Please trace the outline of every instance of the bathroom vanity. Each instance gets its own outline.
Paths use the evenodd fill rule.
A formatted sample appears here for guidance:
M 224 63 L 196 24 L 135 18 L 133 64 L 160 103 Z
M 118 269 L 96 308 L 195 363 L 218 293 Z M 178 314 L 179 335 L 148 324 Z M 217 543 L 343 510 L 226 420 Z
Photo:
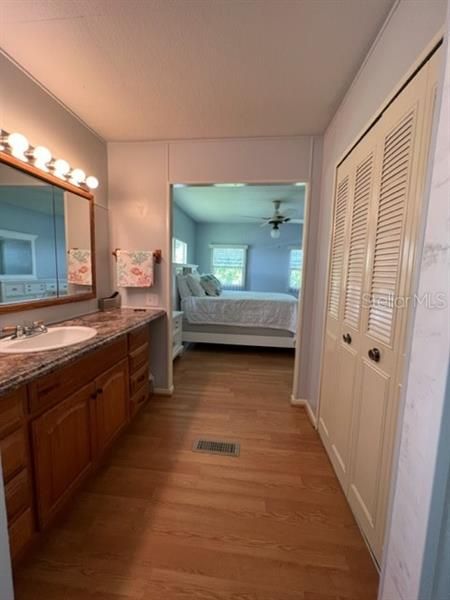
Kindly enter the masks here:
M 96 313 L 63 324 L 94 327 L 98 334 L 85 342 L 51 351 L 20 354 L 0 354 L 0 451 L 3 462 L 3 474 L 12 561 L 17 561 L 40 532 L 46 528 L 87 476 L 99 466 L 105 453 L 147 400 L 151 391 L 149 358 L 150 350 L 150 322 L 165 315 L 162 310 L 148 310 L 136 313 L 132 308 Z

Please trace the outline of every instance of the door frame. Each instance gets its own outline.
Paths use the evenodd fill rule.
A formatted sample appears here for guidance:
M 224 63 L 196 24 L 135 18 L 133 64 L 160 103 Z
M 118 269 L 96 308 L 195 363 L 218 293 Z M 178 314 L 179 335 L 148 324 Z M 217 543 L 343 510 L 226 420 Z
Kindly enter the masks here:
M 249 185 L 290 185 L 300 182 L 305 185 L 305 199 L 302 246 L 303 252 L 302 282 L 306 280 L 305 276 L 307 269 L 309 250 L 310 209 L 312 172 L 314 167 L 313 160 L 314 155 L 315 137 L 311 135 L 309 172 L 307 179 L 300 177 L 296 179 L 280 179 L 272 180 L 268 179 L 255 181 L 250 179 L 239 178 L 239 182 Z M 187 182 L 175 181 L 168 181 L 168 187 L 169 209 L 168 214 L 169 248 L 167 266 L 165 275 L 169 282 L 169 292 L 168 337 L 169 358 L 168 367 L 168 384 L 169 390 L 174 391 L 173 378 L 173 362 L 171 352 L 172 348 L 171 343 L 173 331 L 173 319 L 172 314 L 174 309 L 173 301 L 172 252 L 173 226 L 173 185 L 182 184 L 189 186 L 211 185 L 218 182 L 208 181 L 191 181 Z M 296 339 L 304 343 L 295 344 L 295 350 L 291 397 L 286 398 L 289 403 L 294 404 L 293 400 L 296 396 L 299 379 L 300 356 L 305 349 L 301 346 L 306 343 L 301 336 L 305 308 L 303 286 L 298 298 L 297 305 L 297 322 Z M 314 286 L 311 282 L 307 289 L 313 290 Z

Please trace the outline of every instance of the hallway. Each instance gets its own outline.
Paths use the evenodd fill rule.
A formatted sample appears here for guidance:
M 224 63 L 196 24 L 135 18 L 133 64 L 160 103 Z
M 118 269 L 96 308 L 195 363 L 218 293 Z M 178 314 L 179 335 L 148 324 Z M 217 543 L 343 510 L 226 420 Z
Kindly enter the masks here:
M 23 600 L 280 600 L 375 600 L 378 576 L 324 450 L 303 409 L 289 406 L 294 356 L 289 351 L 240 349 L 198 346 L 175 361 L 175 394 L 171 397 L 154 397 L 117 443 L 102 470 L 87 483 L 60 520 L 50 529 L 38 551 L 18 570 L 16 600 Z M 207 436 L 241 442 L 240 457 L 236 458 L 191 452 L 194 439 Z

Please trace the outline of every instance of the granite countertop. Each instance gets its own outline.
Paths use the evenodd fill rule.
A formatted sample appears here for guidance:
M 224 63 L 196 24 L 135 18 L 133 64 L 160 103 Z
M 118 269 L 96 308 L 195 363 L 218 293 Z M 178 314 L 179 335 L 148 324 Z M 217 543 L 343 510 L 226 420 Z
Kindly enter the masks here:
M 136 312 L 132 309 L 116 309 L 107 311 L 94 313 L 59 323 L 57 325 L 72 326 L 87 326 L 95 328 L 98 332 L 96 336 L 86 341 L 59 349 L 39 352 L 15 354 L 0 354 L 0 395 L 4 394 L 41 376 L 53 371 L 135 329 L 164 315 L 165 311 L 158 309 L 147 309 L 143 311 Z

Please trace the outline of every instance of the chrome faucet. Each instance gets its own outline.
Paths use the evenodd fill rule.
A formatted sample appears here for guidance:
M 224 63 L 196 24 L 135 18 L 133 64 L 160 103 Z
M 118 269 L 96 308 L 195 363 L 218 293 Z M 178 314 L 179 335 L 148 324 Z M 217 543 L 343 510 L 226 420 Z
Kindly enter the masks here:
M 26 337 L 30 337 L 42 334 L 47 332 L 48 330 L 43 321 L 34 321 L 30 324 L 19 325 L 13 326 L 7 326 L 2 328 L 0 336 L 0 339 L 8 337 L 11 339 L 21 339 Z

